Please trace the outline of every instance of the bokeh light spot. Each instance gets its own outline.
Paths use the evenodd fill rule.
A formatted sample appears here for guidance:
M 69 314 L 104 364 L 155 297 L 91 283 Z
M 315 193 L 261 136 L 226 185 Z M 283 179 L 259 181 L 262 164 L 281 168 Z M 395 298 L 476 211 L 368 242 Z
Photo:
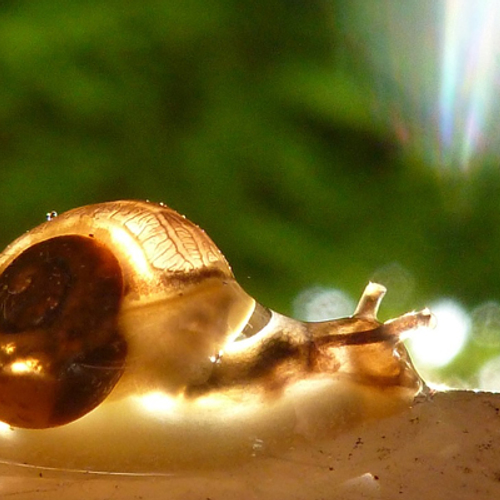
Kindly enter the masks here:
M 356 304 L 347 294 L 339 289 L 317 286 L 306 289 L 298 294 L 293 303 L 294 316 L 305 321 L 322 321 L 336 318 L 349 316 L 353 314 Z
M 389 309 L 401 309 L 406 307 L 413 292 L 415 280 L 411 272 L 398 262 L 392 262 L 377 269 L 371 277 L 371 281 L 377 283 L 384 285 L 387 289 L 387 294 L 384 299 L 384 306 Z
M 500 303 L 493 301 L 488 301 L 475 308 L 472 312 L 472 329 L 471 331 L 472 339 L 478 344 L 485 347 L 500 347 Z
M 430 308 L 437 320 L 437 325 L 435 329 L 419 329 L 411 336 L 408 346 L 416 364 L 420 364 L 424 366 L 436 368 L 447 365 L 462 349 L 469 335 L 471 323 L 470 317 L 462 307 L 452 300 L 444 300 L 435 304 Z
M 483 365 L 479 372 L 479 378 L 478 389 L 486 391 L 500 391 L 500 356 L 492 359 Z

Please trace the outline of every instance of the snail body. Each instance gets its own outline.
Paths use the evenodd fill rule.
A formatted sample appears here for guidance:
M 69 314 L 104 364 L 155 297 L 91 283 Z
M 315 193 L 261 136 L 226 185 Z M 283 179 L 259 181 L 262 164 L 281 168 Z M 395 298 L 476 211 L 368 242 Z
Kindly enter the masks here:
M 159 472 L 252 456 L 257 448 L 268 452 L 304 439 L 328 436 L 357 421 L 383 415 L 407 406 L 423 386 L 400 339 L 401 333 L 430 323 L 429 311 L 409 314 L 382 324 L 375 317 L 385 290 L 381 285 L 369 284 L 351 318 L 306 324 L 281 315 L 257 303 L 238 284 L 227 261 L 205 232 L 166 205 L 132 201 L 119 201 L 77 208 L 51 219 L 13 242 L 0 256 L 0 420 L 6 424 L 0 431 L 0 461 L 76 470 L 144 473 Z

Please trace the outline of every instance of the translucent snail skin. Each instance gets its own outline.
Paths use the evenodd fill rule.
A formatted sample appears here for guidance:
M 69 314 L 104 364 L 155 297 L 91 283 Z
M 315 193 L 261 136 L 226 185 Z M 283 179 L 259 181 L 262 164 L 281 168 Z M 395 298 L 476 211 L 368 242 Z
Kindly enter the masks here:
M 386 289 L 374 283 L 368 284 L 352 317 L 316 323 L 305 323 L 283 316 L 257 303 L 238 285 L 225 258 L 204 231 L 165 205 L 135 201 L 118 201 L 76 208 L 44 223 L 10 244 L 0 257 L 0 422 L 0 462 L 80 471 L 134 473 L 163 473 L 190 468 L 211 467 L 246 459 L 261 452 L 272 453 L 311 440 L 335 436 L 345 428 L 368 419 L 384 416 L 409 406 L 423 385 L 400 338 L 403 333 L 431 322 L 431 315 L 426 309 L 380 324 L 375 315 Z

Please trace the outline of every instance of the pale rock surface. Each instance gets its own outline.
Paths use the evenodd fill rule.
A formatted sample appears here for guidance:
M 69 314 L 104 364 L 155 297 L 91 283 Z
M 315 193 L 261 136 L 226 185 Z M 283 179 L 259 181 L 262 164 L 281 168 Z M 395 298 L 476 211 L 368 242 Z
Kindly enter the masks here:
M 290 500 L 419 499 L 489 500 L 500 497 L 500 394 L 465 391 L 436 392 L 433 397 L 416 401 L 412 408 L 387 418 L 368 422 L 327 441 L 297 447 L 279 456 L 267 456 L 265 450 L 256 445 L 255 454 L 248 462 L 228 469 L 196 471 L 168 476 L 138 476 L 75 474 L 5 465 L 0 466 L 0 498 L 23 500 L 81 499 L 92 500 L 166 500 L 220 500 L 240 498 L 246 500 L 286 499 Z

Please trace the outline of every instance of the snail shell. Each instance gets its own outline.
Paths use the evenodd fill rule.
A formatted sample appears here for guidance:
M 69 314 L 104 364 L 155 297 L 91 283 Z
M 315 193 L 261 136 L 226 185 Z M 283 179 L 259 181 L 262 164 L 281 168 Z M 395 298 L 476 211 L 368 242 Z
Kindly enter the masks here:
M 281 315 L 260 305 L 238 285 L 226 260 L 204 231 L 168 207 L 147 202 L 118 201 L 79 208 L 55 217 L 16 240 L 0 255 L 0 418 L 7 426 L 0 434 L 0 460 L 69 469 L 124 472 L 154 472 L 253 455 L 256 440 L 268 449 L 293 442 L 297 436 L 307 439 L 337 431 L 348 414 L 351 422 L 387 413 L 407 405 L 423 386 L 400 340 L 400 333 L 430 323 L 430 312 L 413 313 L 382 324 L 375 317 L 385 289 L 379 285 L 369 284 L 352 318 L 316 323 L 303 323 Z

